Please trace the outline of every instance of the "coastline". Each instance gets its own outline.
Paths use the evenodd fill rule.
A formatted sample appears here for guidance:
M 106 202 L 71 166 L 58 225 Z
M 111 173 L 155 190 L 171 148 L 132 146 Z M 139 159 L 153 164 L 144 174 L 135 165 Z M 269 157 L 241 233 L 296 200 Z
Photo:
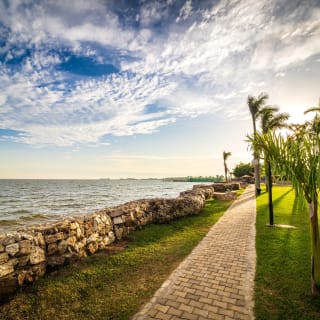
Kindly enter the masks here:
M 26 229 L 12 233 L 0 235 L 0 299 L 6 297 L 18 288 L 32 283 L 50 271 L 71 262 L 75 259 L 91 255 L 114 242 L 122 239 L 135 230 L 152 223 L 166 223 L 178 218 L 190 215 L 197 215 L 205 205 L 207 199 L 214 197 L 215 193 L 223 192 L 230 189 L 235 190 L 240 188 L 240 184 L 223 185 L 215 184 L 213 185 L 195 185 L 192 190 L 183 191 L 177 198 L 159 198 L 135 200 L 115 207 L 103 209 L 82 217 L 65 219 L 60 222 Z
M 49 180 L 45 179 L 39 180 L 14 180 L 0 180 L 0 234 L 14 231 L 25 227 L 61 221 L 67 218 L 86 215 L 105 208 L 124 204 L 126 202 L 146 198 L 153 198 L 162 197 L 167 198 L 179 196 L 179 192 L 192 188 L 193 183 L 185 182 L 180 183 L 166 182 L 159 180 L 59 180 Z

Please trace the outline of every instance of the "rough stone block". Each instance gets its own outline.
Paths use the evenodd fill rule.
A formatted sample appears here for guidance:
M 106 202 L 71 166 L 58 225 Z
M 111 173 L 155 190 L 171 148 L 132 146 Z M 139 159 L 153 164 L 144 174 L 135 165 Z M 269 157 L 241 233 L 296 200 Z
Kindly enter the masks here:
M 2 239 L 2 245 L 7 246 L 11 244 L 15 243 L 15 240 L 14 236 L 10 235 L 6 236 Z
M 18 260 L 18 265 L 19 267 L 23 267 L 27 265 L 28 262 L 30 257 L 29 255 L 24 255 L 26 256 L 22 256 L 17 258 Z
M 4 264 L 9 260 L 9 256 L 8 253 L 4 252 L 5 253 L 1 253 L 0 256 L 0 265 L 3 264 Z
M 86 245 L 86 239 L 84 239 L 80 241 L 75 244 L 74 249 L 77 253 L 81 253 Z
M 48 245 L 47 254 L 50 255 L 51 255 L 57 252 L 58 251 L 58 247 L 57 243 L 51 243 Z
M 78 228 L 79 228 L 79 223 L 75 222 L 71 222 L 70 226 L 70 230 L 74 230 Z
M 33 235 L 26 233 L 21 233 L 21 238 L 22 240 L 26 240 L 33 241 L 34 239 Z
M 123 218 L 121 217 L 123 216 L 120 216 L 113 218 L 113 222 L 115 225 L 119 224 L 123 224 L 124 222 Z
M 87 249 L 89 254 L 94 254 L 98 249 L 98 243 L 96 242 L 92 242 L 87 245 Z
M 63 232 L 59 232 L 51 235 L 46 235 L 45 238 L 46 243 L 48 244 L 59 241 L 59 240 L 63 240 L 65 237 Z
M 5 247 L 5 251 L 11 256 L 15 256 L 19 251 L 19 243 L 14 243 L 10 244 Z
M 38 264 L 45 261 L 46 259 L 46 258 L 44 250 L 39 247 L 34 247 L 30 255 L 30 263 L 31 265 Z
M 68 242 L 65 240 L 63 240 L 59 242 L 58 247 L 59 253 L 62 254 L 66 252 L 68 247 Z
M 233 200 L 237 199 L 237 193 L 234 191 L 229 191 L 231 192 L 220 193 L 216 192 L 214 195 L 215 200 L 216 199 L 223 200 Z
M 43 234 L 39 232 L 38 234 L 37 232 L 36 238 L 38 242 L 38 245 L 43 248 L 44 248 L 46 244 L 45 241 Z
M 60 255 L 53 255 L 55 256 L 50 256 L 47 258 L 47 262 L 48 266 L 53 267 L 59 266 L 64 264 L 65 262 L 65 257 Z
M 115 208 L 111 210 L 109 214 L 110 217 L 113 218 L 118 217 L 122 215 L 123 215 L 124 211 L 123 213 L 123 210 L 119 209 L 115 209 Z
M 79 239 L 83 237 L 83 234 L 81 228 L 77 228 L 76 231 L 76 238 Z
M 92 242 L 96 242 L 98 240 L 99 236 L 99 235 L 98 233 L 94 233 L 90 235 L 87 239 L 87 244 L 88 244 Z
M 72 237 L 67 238 L 67 241 L 66 239 L 68 246 L 73 248 L 75 246 L 76 240 L 77 240 L 75 236 L 70 236 Z
M 124 228 L 122 227 L 115 226 L 114 229 L 115 235 L 117 240 L 123 239 L 122 238 L 124 234 Z
M 107 237 L 104 237 L 103 241 L 105 245 L 106 246 L 107 246 L 112 243 L 114 242 L 114 235 L 113 238 L 108 237 L 110 236 L 105 236 Z
M 28 254 L 31 252 L 31 241 L 29 240 L 23 240 L 19 242 L 19 246 L 20 248 L 19 253 L 23 255 Z
M 3 264 L 0 265 L 0 278 L 4 277 L 14 272 L 14 268 L 12 263 L 9 260 L 7 263 Z

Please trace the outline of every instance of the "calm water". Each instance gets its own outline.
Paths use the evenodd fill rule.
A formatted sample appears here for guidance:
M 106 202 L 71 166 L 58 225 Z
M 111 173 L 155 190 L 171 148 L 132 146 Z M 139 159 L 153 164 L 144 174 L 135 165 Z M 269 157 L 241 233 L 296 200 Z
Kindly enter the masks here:
M 86 214 L 102 208 L 113 206 L 137 199 L 159 197 L 174 197 L 178 196 L 179 192 L 192 188 L 193 183 L 181 182 L 166 182 L 159 180 L 0 180 L 0 233 L 8 232 L 25 226 L 59 220 L 62 217 Z

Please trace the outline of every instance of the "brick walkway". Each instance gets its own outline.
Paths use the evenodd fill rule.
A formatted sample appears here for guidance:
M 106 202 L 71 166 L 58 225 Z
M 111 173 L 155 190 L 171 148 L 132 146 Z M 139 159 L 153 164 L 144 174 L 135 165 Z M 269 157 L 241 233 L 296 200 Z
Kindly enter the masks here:
M 166 320 L 185 319 L 195 320 L 208 319 L 254 319 L 253 310 L 253 291 L 255 268 L 255 220 L 256 210 L 254 186 L 250 185 L 242 195 L 234 203 L 213 227 L 202 241 L 168 278 L 150 301 L 131 320 L 154 319 L 162 319 Z

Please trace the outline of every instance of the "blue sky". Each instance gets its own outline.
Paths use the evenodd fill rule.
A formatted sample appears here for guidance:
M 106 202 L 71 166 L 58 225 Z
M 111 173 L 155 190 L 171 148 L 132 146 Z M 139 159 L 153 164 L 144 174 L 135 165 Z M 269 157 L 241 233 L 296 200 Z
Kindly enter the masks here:
M 55 178 L 156 177 L 190 175 L 212 175 L 223 173 L 222 151 L 230 151 L 229 168 L 233 168 L 236 163 L 251 161 L 251 153 L 244 142 L 246 134 L 251 133 L 252 125 L 246 102 L 248 94 L 257 95 L 261 92 L 269 92 L 269 103 L 278 105 L 281 110 L 291 113 L 291 122 L 304 122 L 303 110 L 317 105 L 320 94 L 319 80 L 320 68 L 320 0 L 285 0 L 281 1 L 231 0 L 210 1 L 172 0 L 101 1 L 95 0 L 57 1 L 0 1 L 0 178 Z

